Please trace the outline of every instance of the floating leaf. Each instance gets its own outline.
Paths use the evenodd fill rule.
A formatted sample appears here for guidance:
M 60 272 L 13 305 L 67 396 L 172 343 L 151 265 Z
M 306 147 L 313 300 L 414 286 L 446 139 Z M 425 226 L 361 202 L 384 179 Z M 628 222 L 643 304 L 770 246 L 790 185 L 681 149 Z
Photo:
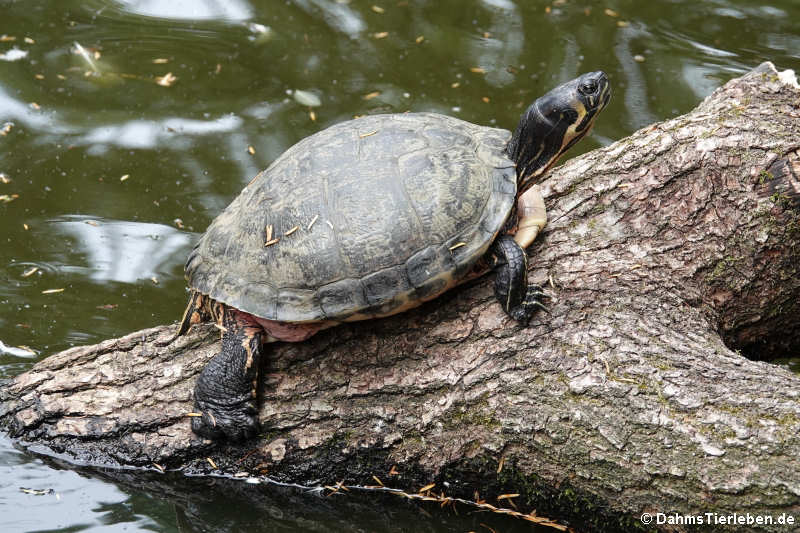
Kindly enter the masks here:
M 310 107 L 316 107 L 321 106 L 321 101 L 319 97 L 315 94 L 313 92 L 301 90 L 293 90 L 293 97 L 299 104 Z
M 163 76 L 155 78 L 157 84 L 161 86 L 168 87 L 172 85 L 178 78 L 169 72 Z

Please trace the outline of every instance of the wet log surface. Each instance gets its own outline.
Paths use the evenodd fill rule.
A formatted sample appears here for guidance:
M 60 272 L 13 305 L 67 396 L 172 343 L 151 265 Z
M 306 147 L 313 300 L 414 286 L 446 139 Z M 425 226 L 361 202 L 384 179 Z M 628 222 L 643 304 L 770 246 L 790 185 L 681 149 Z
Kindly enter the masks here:
M 389 485 L 413 490 L 430 483 L 452 495 L 520 493 L 516 504 L 567 517 L 582 530 L 636 526 L 641 512 L 800 514 L 800 378 L 780 367 L 756 360 L 799 351 L 800 326 L 800 91 L 767 64 L 719 89 L 689 114 L 650 126 L 610 146 L 570 160 L 542 183 L 551 222 L 531 249 L 530 280 L 548 286 L 551 314 L 539 314 L 524 328 L 507 318 L 493 298 L 491 275 L 403 315 L 330 329 L 303 343 L 269 345 L 261 376 L 259 438 L 241 445 L 219 445 L 193 436 L 188 425 L 195 376 L 219 349 L 219 331 L 209 325 L 194 327 L 186 336 L 174 338 L 175 326 L 161 326 L 51 356 L 0 388 L 0 424 L 19 442 L 84 463 L 168 468 L 192 472 L 211 472 L 210 456 L 220 473 L 265 472 L 274 478 L 312 485 L 336 483 L 374 484 L 373 474 Z

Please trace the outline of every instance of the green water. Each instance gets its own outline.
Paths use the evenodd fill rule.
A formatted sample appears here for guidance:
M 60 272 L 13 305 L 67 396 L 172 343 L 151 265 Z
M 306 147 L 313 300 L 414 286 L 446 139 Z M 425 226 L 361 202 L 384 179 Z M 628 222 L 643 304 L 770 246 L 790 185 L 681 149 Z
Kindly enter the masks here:
M 0 276 L 0 341 L 9 346 L 27 345 L 37 353 L 31 357 L 0 354 L 0 378 L 14 376 L 53 352 L 178 319 L 187 298 L 181 268 L 194 239 L 252 177 L 296 141 L 328 125 L 368 112 L 439 111 L 475 122 L 512 129 L 522 109 L 539 94 L 581 72 L 602 69 L 608 73 L 616 94 L 591 135 L 573 155 L 611 142 L 653 122 L 688 111 L 717 86 L 768 59 L 781 68 L 800 69 L 800 5 L 794 0 L 764 2 L 723 0 L 514 2 L 509 0 L 409 1 L 303 0 L 272 2 L 239 0 L 0 1 L 0 115 Z M 15 449 L 7 439 L 0 439 L 0 531 L 242 531 L 490 531 L 531 531 L 525 523 L 429 507 L 421 508 L 375 498 L 345 497 L 336 502 L 300 492 L 239 485 L 233 489 L 217 481 L 106 477 L 102 472 L 77 470 Z M 237 491 L 261 491 L 262 506 L 240 506 Z M 313 92 L 321 105 L 312 108 L 296 101 L 294 90 Z M 35 495 L 19 488 L 54 489 L 52 494 Z

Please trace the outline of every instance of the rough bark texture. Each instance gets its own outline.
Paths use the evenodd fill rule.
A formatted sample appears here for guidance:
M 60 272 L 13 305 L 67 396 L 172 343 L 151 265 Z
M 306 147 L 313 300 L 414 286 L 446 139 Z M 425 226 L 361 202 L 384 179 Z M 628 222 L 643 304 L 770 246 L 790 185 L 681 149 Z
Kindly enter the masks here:
M 219 349 L 218 332 L 211 326 L 195 327 L 188 335 L 174 340 L 172 327 L 159 327 L 54 355 L 9 383 L 0 393 L 0 420 L 12 435 L 82 461 L 204 470 L 210 455 L 223 472 L 267 470 L 271 476 L 301 483 L 371 483 L 373 473 L 393 486 L 416 488 L 431 482 L 453 494 L 520 492 L 517 502 L 569 517 L 581 529 L 635 527 L 641 512 L 795 514 L 800 520 L 800 378 L 781 368 L 745 358 L 765 359 L 800 347 L 800 90 L 782 82 L 768 63 L 716 91 L 691 113 L 644 129 L 608 147 L 571 160 L 542 183 L 551 222 L 531 250 L 531 280 L 549 286 L 551 314 L 538 314 L 526 329 L 507 319 L 492 296 L 490 276 L 400 316 L 334 328 L 303 343 L 269 345 L 260 390 L 262 435 L 242 447 L 213 445 L 192 435 L 187 418 L 196 374 Z M 400 476 L 387 475 L 394 464 Z

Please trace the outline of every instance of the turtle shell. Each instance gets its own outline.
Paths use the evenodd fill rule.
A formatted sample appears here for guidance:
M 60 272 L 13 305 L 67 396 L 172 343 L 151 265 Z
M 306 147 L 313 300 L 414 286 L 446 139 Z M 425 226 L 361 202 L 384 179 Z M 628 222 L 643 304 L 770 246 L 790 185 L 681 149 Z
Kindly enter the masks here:
M 286 322 L 348 321 L 395 314 L 435 297 L 465 278 L 484 254 L 510 214 L 516 193 L 515 165 L 504 153 L 511 132 L 479 126 L 451 117 L 430 113 L 373 115 L 337 124 L 296 143 L 250 182 L 238 197 L 214 220 L 191 253 L 185 267 L 190 287 L 216 300 L 261 318 Z

